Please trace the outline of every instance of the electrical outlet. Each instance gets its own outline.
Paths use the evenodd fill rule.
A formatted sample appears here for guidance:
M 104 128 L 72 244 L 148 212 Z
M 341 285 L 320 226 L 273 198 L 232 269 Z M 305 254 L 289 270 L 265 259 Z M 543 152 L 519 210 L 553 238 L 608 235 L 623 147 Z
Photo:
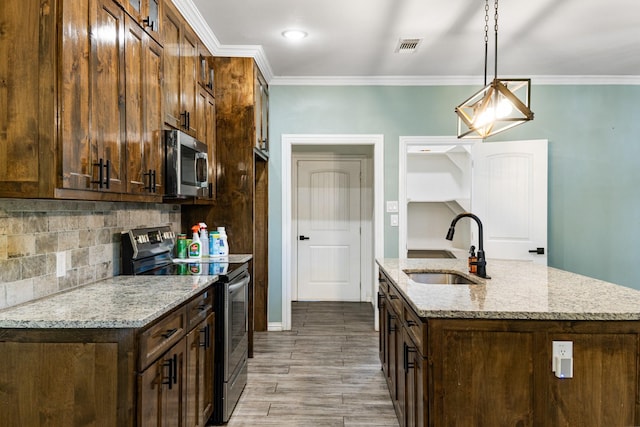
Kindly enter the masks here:
M 573 378 L 573 341 L 552 341 L 552 370 L 558 378 Z

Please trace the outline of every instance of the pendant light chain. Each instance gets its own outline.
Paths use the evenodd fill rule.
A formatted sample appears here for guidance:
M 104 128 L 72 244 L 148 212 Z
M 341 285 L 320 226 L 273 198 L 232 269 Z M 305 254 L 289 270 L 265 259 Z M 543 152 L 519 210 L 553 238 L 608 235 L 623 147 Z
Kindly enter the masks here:
M 488 85 L 487 84 L 487 71 L 488 49 L 488 37 L 489 25 L 488 27 L 489 19 L 489 0 L 485 0 L 485 25 L 484 29 L 485 35 L 484 39 L 485 45 L 484 60 L 485 58 L 484 65 L 484 86 Z
M 498 57 L 497 59 L 498 53 L 497 55 L 498 49 L 498 0 L 495 0 L 494 7 L 495 14 L 494 15 L 494 20 L 495 24 L 494 28 L 495 34 L 495 47 L 494 68 L 495 66 L 494 73 L 494 78 L 497 79 L 497 75 L 498 75 L 497 71 Z

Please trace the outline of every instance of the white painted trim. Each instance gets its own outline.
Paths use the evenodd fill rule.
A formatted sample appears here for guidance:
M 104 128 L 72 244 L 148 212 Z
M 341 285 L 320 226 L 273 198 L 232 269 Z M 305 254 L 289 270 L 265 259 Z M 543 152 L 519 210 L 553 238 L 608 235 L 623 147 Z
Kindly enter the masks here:
M 194 4 L 192 0 L 171 0 L 202 41 L 212 55 L 224 57 L 250 57 L 254 59 L 265 79 L 269 83 L 273 78 L 273 72 L 262 46 L 260 45 L 222 45 L 219 41 L 206 21 L 200 12 Z
M 285 86 L 289 85 L 310 86 L 455 86 L 468 85 L 482 87 L 483 77 L 479 76 L 274 76 L 268 84 Z M 530 78 L 533 85 L 640 85 L 640 76 L 633 75 L 625 76 L 617 76 L 610 75 L 606 76 L 501 76 L 505 78 Z
M 268 322 L 268 326 L 267 330 L 270 332 L 279 332 L 283 331 L 283 327 L 281 322 Z
M 291 198 L 292 172 L 292 145 L 372 145 L 374 150 L 374 182 L 373 195 L 374 217 L 373 221 L 374 237 L 374 253 L 376 258 L 382 258 L 384 254 L 384 185 L 384 175 L 383 150 L 384 136 L 380 134 L 364 135 L 346 135 L 324 134 L 316 135 L 286 134 L 281 137 L 282 145 L 282 184 L 281 188 L 282 200 L 282 300 L 282 330 L 291 330 L 291 293 L 292 249 L 290 244 L 292 233 L 292 202 Z M 372 292 L 378 292 L 373 288 L 377 283 L 378 268 L 375 262 L 372 288 Z M 376 328 L 378 323 L 378 311 L 374 310 Z

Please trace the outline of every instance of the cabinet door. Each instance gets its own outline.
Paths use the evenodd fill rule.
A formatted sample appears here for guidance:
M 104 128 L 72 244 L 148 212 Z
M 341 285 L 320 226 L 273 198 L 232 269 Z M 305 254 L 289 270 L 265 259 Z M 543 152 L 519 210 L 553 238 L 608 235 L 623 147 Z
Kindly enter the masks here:
M 201 41 L 199 44 L 198 78 L 198 82 L 200 86 L 206 89 L 209 93 L 214 94 L 214 76 L 212 56 L 209 51 L 205 48 L 203 43 Z
M 96 0 L 91 0 L 86 2 L 81 2 L 72 7 L 63 7 L 62 12 L 62 17 L 60 61 L 60 70 L 73 70 L 73 72 L 60 72 L 60 132 L 62 156 L 62 187 L 74 189 L 88 189 L 92 188 L 94 158 L 90 140 L 90 109 L 91 95 L 89 82 L 91 57 L 87 52 L 91 52 L 91 39 L 88 30 L 90 26 L 90 9 L 95 8 Z M 82 56 L 81 52 L 87 53 Z
M 267 85 L 258 68 L 254 64 L 254 71 L 255 75 L 254 88 L 255 103 L 254 107 L 255 121 L 255 147 L 268 152 L 268 90 Z
M 205 196 L 200 198 L 203 200 L 214 200 L 216 195 L 216 114 L 215 99 L 205 88 L 200 86 L 197 99 L 197 129 L 196 138 L 207 145 L 209 169 L 208 173 L 209 179 L 209 188 Z
M 162 127 L 161 104 L 161 83 L 162 49 L 131 18 L 127 17 L 125 54 L 126 74 L 127 78 L 126 87 L 126 133 L 128 192 L 134 194 L 160 194 L 159 189 L 162 177 L 161 155 L 162 151 L 161 131 Z
M 21 0 L 3 0 L 0 12 L 2 23 L 2 40 L 0 44 L 0 78 L 2 85 L 0 100 L 0 121 L 2 129 L 0 133 L 0 193 L 4 197 L 37 197 L 39 185 L 56 185 L 47 177 L 40 177 L 39 153 L 45 152 L 45 141 L 50 139 L 54 134 L 53 129 L 47 132 L 39 131 L 37 124 L 44 122 L 39 117 L 47 118 L 48 124 L 44 129 L 53 128 L 53 102 L 47 104 L 40 102 L 38 88 L 50 98 L 53 88 L 52 82 L 43 80 L 41 76 L 53 73 L 41 73 L 44 68 L 51 65 L 49 61 L 41 61 L 41 55 L 47 54 L 47 46 L 55 45 L 55 40 L 41 28 L 53 27 L 53 10 L 44 11 L 39 2 L 25 2 Z M 38 37 L 39 25 L 42 32 Z M 51 158 L 42 158 L 48 162 Z
M 187 336 L 187 427 L 204 427 L 213 410 L 213 338 L 214 314 L 210 314 L 207 318 L 192 330 Z
M 91 157 L 93 161 L 93 184 L 98 190 L 117 192 L 124 192 L 124 151 L 122 141 L 122 133 L 125 128 L 124 123 L 124 70 L 124 14 L 112 0 L 98 0 L 94 11 L 95 16 L 91 21 L 91 61 L 89 71 L 90 93 L 90 127 Z
M 180 68 L 180 42 L 182 21 L 180 16 L 170 1 L 164 2 L 162 36 L 164 48 L 164 68 L 163 81 L 164 103 L 164 120 L 168 125 L 181 130 L 181 99 L 180 92 L 181 88 L 180 77 L 181 73 Z
M 427 411 L 428 405 L 426 399 L 427 365 L 427 361 L 419 352 L 415 342 L 411 338 L 406 330 L 404 336 L 404 347 L 403 361 L 405 384 L 404 407 L 405 426 L 410 427 L 418 426 L 423 427 L 427 427 Z
M 386 304 L 386 296 L 381 286 L 378 293 L 379 327 L 379 356 L 383 372 L 387 377 L 389 372 L 388 365 L 388 314 Z
M 195 136 L 197 127 L 197 108 L 196 106 L 198 94 L 198 67 L 199 61 L 198 40 L 195 34 L 183 23 L 182 30 L 180 63 L 181 61 L 181 79 L 182 85 L 181 100 L 183 120 L 183 130 Z
M 139 426 L 164 427 L 185 426 L 186 418 L 185 406 L 187 393 L 186 386 L 186 337 L 169 349 L 158 361 L 150 365 L 139 377 Z
M 401 320 L 398 314 L 390 307 L 388 314 L 389 320 L 389 379 L 392 399 L 401 425 L 404 425 L 404 399 L 405 391 L 403 362 L 404 352 L 404 344 L 402 330 Z

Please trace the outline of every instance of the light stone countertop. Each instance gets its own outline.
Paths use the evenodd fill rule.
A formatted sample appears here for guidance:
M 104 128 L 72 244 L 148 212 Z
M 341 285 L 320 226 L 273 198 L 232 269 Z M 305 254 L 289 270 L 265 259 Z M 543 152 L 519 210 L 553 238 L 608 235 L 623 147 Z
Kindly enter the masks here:
M 196 275 L 146 276 L 118 276 L 65 291 L 20 305 L 0 310 L 0 328 L 138 328 L 143 327 L 183 303 L 218 280 L 218 275 Z M 251 255 L 229 255 L 229 262 L 246 262 L 251 259 Z
M 437 259 L 376 259 L 382 271 L 391 279 L 421 317 L 430 318 L 462 318 L 558 320 L 640 320 L 640 291 L 573 273 L 524 261 L 487 260 L 487 273 L 492 279 L 483 279 L 468 273 L 467 260 Z M 410 279 L 402 270 L 423 270 L 456 272 L 481 283 L 472 285 L 433 285 L 417 283 Z

